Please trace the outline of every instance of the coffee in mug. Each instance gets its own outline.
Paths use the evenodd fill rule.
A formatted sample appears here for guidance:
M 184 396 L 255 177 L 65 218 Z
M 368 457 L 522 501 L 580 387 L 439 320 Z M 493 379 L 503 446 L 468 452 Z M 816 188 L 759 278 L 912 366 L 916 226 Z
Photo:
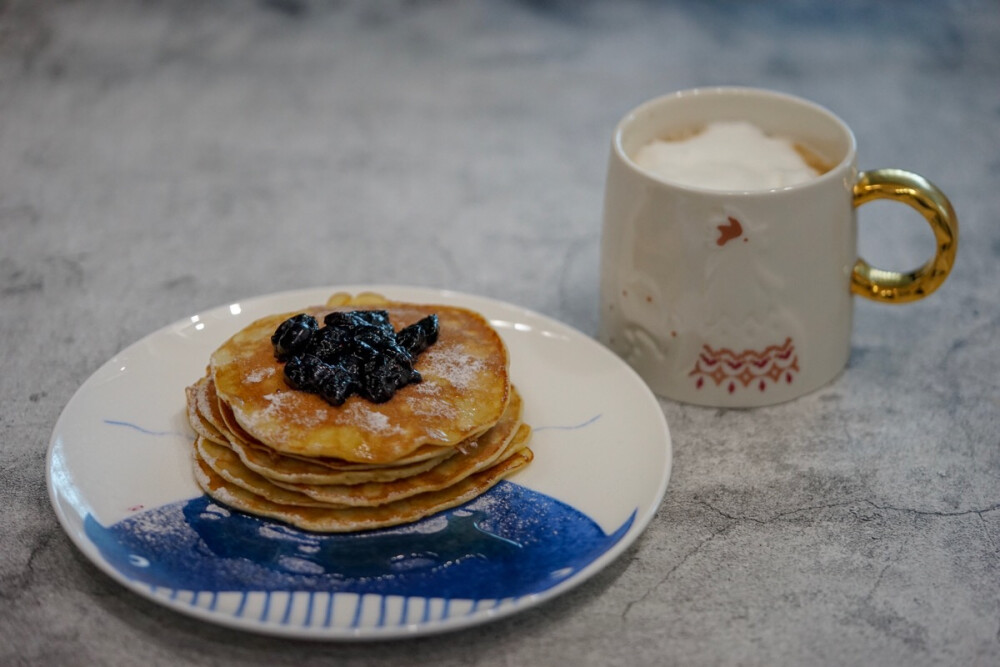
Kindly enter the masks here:
M 685 185 L 721 190 L 762 190 L 786 187 L 807 181 L 829 171 L 829 166 L 815 152 L 797 142 L 785 137 L 768 135 L 754 124 L 744 121 L 718 121 L 699 128 L 652 140 L 641 146 L 633 157 L 636 164 L 656 177 Z
M 941 285 L 951 269 L 957 247 L 957 219 L 945 195 L 918 174 L 895 169 L 857 172 L 855 139 L 849 128 L 831 112 L 804 99 L 749 87 L 687 90 L 650 101 L 625 116 L 614 132 L 606 187 L 601 250 L 600 339 L 633 366 L 658 395 L 685 402 L 722 407 L 754 407 L 787 401 L 825 385 L 845 368 L 849 354 L 854 294 L 889 303 L 904 303 L 927 296 Z M 877 269 L 858 257 L 856 207 L 882 197 L 905 203 L 917 209 L 934 230 L 937 248 L 923 267 L 903 273 Z

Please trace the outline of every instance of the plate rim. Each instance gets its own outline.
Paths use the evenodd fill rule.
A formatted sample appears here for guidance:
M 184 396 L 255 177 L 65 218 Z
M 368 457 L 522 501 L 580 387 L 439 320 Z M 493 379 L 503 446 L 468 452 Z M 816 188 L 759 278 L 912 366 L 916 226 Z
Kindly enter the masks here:
M 62 531 L 89 562 L 131 593 L 181 615 L 207 621 L 216 625 L 255 634 L 292 639 L 335 642 L 359 642 L 403 639 L 447 633 L 502 619 L 542 604 L 583 584 L 617 560 L 644 532 L 662 504 L 671 479 L 673 464 L 673 440 L 665 414 L 657 397 L 636 372 L 623 360 L 596 339 L 573 326 L 543 313 L 493 297 L 428 286 L 372 283 L 358 283 L 295 288 L 251 296 L 206 308 L 167 323 L 127 344 L 97 366 L 77 388 L 64 406 L 54 424 L 47 448 L 45 462 L 46 487 L 50 503 Z M 512 604 L 453 617 L 393 626 L 345 628 L 337 627 L 300 627 L 235 616 L 192 605 L 182 605 L 157 594 L 136 580 L 130 579 L 109 564 L 64 509 L 59 487 L 53 476 L 54 455 L 74 404 L 87 391 L 97 375 L 120 357 L 158 336 L 175 333 L 177 329 L 190 323 L 195 315 L 204 316 L 226 309 L 231 305 L 268 300 L 287 301 L 338 292 L 377 292 L 394 299 L 394 292 L 420 293 L 422 299 L 443 298 L 447 300 L 477 302 L 489 307 L 511 310 L 575 337 L 589 341 L 597 352 L 615 360 L 619 369 L 645 390 L 645 399 L 656 408 L 658 430 L 663 431 L 664 463 L 653 499 L 646 507 L 637 507 L 631 525 L 618 541 L 591 562 L 568 578 L 549 588 L 517 598 Z M 479 311 L 490 321 L 497 319 L 491 313 Z M 480 311 L 480 306 L 464 306 Z

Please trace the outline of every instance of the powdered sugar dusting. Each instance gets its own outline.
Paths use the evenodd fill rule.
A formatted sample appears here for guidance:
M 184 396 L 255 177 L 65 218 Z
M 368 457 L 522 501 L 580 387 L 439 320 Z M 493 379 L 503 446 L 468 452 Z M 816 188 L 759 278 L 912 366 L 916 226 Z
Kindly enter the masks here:
M 451 347 L 433 347 L 423 353 L 427 364 L 426 369 L 427 374 L 434 374 L 448 381 L 456 388 L 461 390 L 471 387 L 483 371 L 484 367 L 483 361 L 471 355 L 462 352 L 461 348 Z
M 344 411 L 344 416 L 352 423 L 372 432 L 384 435 L 393 434 L 403 434 L 402 429 L 390 421 L 387 415 L 369 408 L 361 403 L 356 402 L 348 405 Z
M 277 391 L 263 396 L 268 405 L 262 410 L 252 412 L 246 416 L 253 425 L 291 423 L 307 427 L 315 426 L 321 423 L 326 415 L 321 411 L 305 411 L 296 409 L 296 405 L 302 398 L 294 391 Z
M 461 443 L 456 447 L 463 455 L 467 455 L 478 448 L 479 444 L 478 440 L 472 440 L 470 441 L 465 441 Z
M 296 396 L 290 391 L 277 391 L 265 395 L 263 398 L 267 401 L 269 405 L 268 409 L 278 409 L 289 404 Z
M 455 407 L 451 402 L 441 399 L 426 397 L 411 396 L 406 398 L 408 406 L 412 413 L 419 416 L 436 417 L 450 420 L 457 415 L 457 411 Z
M 259 383 L 275 374 L 276 370 L 274 367 L 267 366 L 256 369 L 241 380 L 245 384 L 255 384 Z
M 446 531 L 449 525 L 447 515 L 439 514 L 417 522 L 396 527 L 392 530 L 398 534 L 410 534 L 414 533 L 425 534 L 432 534 Z
M 413 393 L 433 396 L 441 393 L 441 386 L 432 382 L 419 382 L 410 385 L 412 388 Z

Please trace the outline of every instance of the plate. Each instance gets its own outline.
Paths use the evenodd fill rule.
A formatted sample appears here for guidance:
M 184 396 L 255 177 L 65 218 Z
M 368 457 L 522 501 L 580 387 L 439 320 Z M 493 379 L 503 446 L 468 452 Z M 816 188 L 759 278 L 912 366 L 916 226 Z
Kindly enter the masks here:
M 76 392 L 57 421 L 48 450 L 47 477 L 50 498 L 63 529 L 88 559 L 127 588 L 164 606 L 213 623 L 265 634 L 332 640 L 386 639 L 448 631 L 500 618 L 544 602 L 585 581 L 618 557 L 648 525 L 665 493 L 671 469 L 671 439 L 661 406 L 639 376 L 609 350 L 580 332 L 543 315 L 496 300 L 427 288 L 365 285 L 302 290 L 254 298 L 193 315 L 139 340 L 104 364 Z M 190 453 L 193 434 L 185 419 L 184 388 L 202 376 L 210 353 L 227 338 L 259 317 L 322 303 L 336 291 L 377 291 L 394 300 L 463 306 L 484 314 L 509 347 L 511 379 L 524 397 L 524 421 L 532 426 L 533 462 L 470 503 L 404 527 L 344 535 L 321 535 L 235 512 L 203 495 L 192 477 Z

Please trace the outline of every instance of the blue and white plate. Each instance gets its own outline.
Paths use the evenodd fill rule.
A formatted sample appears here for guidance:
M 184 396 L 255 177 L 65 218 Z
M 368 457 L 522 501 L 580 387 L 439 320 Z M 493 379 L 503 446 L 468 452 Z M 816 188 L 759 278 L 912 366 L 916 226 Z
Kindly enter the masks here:
M 447 291 L 395 286 L 342 286 L 282 293 L 235 303 L 192 316 L 149 335 L 112 358 L 81 386 L 61 414 L 51 439 L 47 464 L 50 499 L 65 531 L 91 562 L 128 588 L 166 607 L 218 624 L 274 635 L 338 640 L 395 638 L 445 631 L 489 621 L 532 607 L 585 581 L 622 553 L 651 520 L 666 490 L 671 466 L 671 439 L 661 407 L 641 379 L 616 356 L 584 334 L 545 316 L 499 301 Z M 512 380 L 524 398 L 524 420 L 533 427 L 534 462 L 472 502 L 404 527 L 343 535 L 316 534 L 237 512 L 202 495 L 191 474 L 191 430 L 186 421 L 184 388 L 202 375 L 210 353 L 228 337 L 259 317 L 324 302 L 335 291 L 376 291 L 396 300 L 457 305 L 481 312 L 502 335 L 510 350 Z

